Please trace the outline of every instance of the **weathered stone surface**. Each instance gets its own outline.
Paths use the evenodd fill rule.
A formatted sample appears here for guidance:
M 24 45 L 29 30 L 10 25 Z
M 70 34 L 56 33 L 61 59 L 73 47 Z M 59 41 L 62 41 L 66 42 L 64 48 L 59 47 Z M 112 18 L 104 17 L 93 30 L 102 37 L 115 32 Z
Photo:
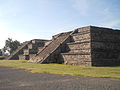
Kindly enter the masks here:
M 69 51 L 69 53 L 73 53 L 86 54 L 91 54 L 91 49 L 73 49 Z
M 90 43 L 91 42 L 81 42 L 77 43 L 69 43 L 68 46 L 70 49 L 70 50 L 75 49 L 90 49 L 91 48 Z
M 47 46 L 50 42 L 51 44 L 51 40 L 50 40 L 46 42 L 45 41 L 45 46 Z
M 12 53 L 9 57 L 5 58 L 5 60 L 19 60 L 17 59 L 22 58 L 22 60 L 26 60 L 25 59 L 24 57 L 19 57 L 19 55 L 23 54 L 24 55 L 28 55 L 29 57 L 29 54 L 33 54 L 34 53 L 32 52 L 37 53 L 38 49 L 38 47 L 45 47 L 42 45 L 45 45 L 45 41 L 46 42 L 49 40 L 35 39 L 34 40 L 26 41 L 21 44 L 21 46 L 19 46 L 17 50 Z
M 82 33 L 85 32 L 90 32 L 91 26 L 87 26 L 87 27 L 78 28 L 78 32 Z
M 26 49 L 28 44 L 29 44 L 30 41 L 26 41 L 22 43 L 21 46 L 17 47 L 19 48 L 15 50 L 11 55 L 4 59 L 7 60 L 18 60 L 19 58 L 19 56 L 17 55 L 23 54 L 23 49 Z
M 29 60 L 29 55 L 25 55 L 21 54 L 19 56 L 19 60 Z
M 89 41 L 90 43 L 90 33 L 86 32 L 88 33 L 83 34 L 81 33 L 77 33 L 73 35 L 73 40 L 76 42 L 82 42 Z
M 69 41 L 70 33 L 61 33 L 57 38 L 53 39 L 51 43 L 44 47 L 43 50 L 42 50 L 39 52 L 38 52 L 36 57 L 32 60 L 29 61 L 31 62 L 44 63 L 54 63 L 55 57 L 54 59 L 54 55 L 59 54 L 61 53 L 61 49 L 59 53 L 59 48 L 63 48 L 62 47 L 64 44 L 65 43 L 68 41 Z M 54 61 L 51 61 L 51 57 L 52 59 Z
M 90 66 L 91 64 L 91 55 L 85 55 L 77 54 L 73 54 L 67 53 L 69 54 L 62 54 L 62 55 L 64 59 L 64 63 L 67 64 L 79 65 L 86 66 Z
M 24 49 L 24 55 L 35 54 L 39 51 L 35 49 Z
M 34 58 L 36 54 L 29 54 L 29 60 L 33 58 L 33 56 Z
M 30 43 L 29 45 L 28 43 L 28 49 L 37 49 L 38 46 L 35 44 Z
M 106 28 L 92 27 L 91 28 L 91 47 L 92 51 L 91 49 L 92 61 L 93 65 L 98 66 L 115 66 L 120 65 L 120 31 L 118 30 L 114 30 Z

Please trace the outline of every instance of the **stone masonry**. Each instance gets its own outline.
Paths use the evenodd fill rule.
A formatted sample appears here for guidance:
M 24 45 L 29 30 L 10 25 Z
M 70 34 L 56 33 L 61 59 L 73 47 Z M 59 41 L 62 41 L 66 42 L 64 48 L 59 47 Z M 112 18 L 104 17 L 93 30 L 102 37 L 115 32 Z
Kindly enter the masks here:
M 35 39 L 34 39 L 33 40 L 27 41 L 22 43 L 21 46 L 19 46 L 17 50 L 12 53 L 8 58 L 5 59 L 10 60 L 19 60 L 17 59 L 22 60 L 29 60 L 30 59 L 37 54 L 38 51 L 43 48 L 46 44 L 47 41 L 47 44 L 50 40 Z
M 7 59 L 11 59 L 28 60 L 33 63 L 61 63 L 74 65 L 87 66 L 120 66 L 120 31 L 107 28 L 91 26 L 86 26 L 88 27 L 84 27 L 76 29 L 73 31 L 62 33 L 58 34 L 53 36 L 52 40 L 47 40 L 35 39 L 22 44 L 14 53 L 7 58 Z

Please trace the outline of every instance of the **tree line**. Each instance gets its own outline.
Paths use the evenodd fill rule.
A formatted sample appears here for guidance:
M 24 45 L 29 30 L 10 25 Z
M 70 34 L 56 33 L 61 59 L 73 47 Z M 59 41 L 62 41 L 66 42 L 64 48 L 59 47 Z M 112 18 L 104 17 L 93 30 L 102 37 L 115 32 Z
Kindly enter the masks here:
M 12 38 L 8 38 L 5 42 L 5 46 L 1 49 L 0 50 L 0 56 L 7 56 L 14 52 L 21 44 L 18 40 L 12 40 Z

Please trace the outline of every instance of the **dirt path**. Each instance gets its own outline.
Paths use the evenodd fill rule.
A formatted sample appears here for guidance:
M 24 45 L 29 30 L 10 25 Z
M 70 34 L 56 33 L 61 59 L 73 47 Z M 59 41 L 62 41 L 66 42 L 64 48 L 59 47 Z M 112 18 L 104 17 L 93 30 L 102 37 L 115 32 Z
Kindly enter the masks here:
M 33 73 L 27 72 L 23 70 L 21 70 L 5 67 L 0 67 L 0 90 L 120 90 L 120 79 L 105 78 L 101 78 L 85 77 L 76 76 L 62 75 L 47 74 L 41 73 Z

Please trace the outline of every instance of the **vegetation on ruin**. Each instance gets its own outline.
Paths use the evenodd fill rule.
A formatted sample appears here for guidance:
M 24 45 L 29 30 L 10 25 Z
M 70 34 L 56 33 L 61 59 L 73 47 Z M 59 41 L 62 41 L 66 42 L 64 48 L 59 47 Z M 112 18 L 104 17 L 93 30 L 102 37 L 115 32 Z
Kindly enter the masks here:
M 38 64 L 28 63 L 27 61 L 23 60 L 0 60 L 0 66 L 4 66 L 11 67 L 15 68 L 24 69 L 33 73 L 48 73 L 55 74 L 70 75 L 84 76 L 99 77 L 103 77 L 116 78 L 120 78 L 120 67 L 86 67 L 74 66 L 70 65 L 58 64 Z

